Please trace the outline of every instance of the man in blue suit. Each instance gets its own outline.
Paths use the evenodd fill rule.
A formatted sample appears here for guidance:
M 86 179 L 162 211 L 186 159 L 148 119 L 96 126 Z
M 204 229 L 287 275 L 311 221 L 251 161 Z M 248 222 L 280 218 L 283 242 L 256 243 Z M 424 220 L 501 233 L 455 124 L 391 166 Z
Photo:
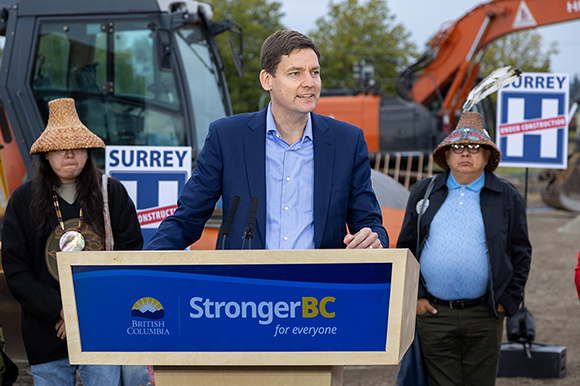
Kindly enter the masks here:
M 312 113 L 321 92 L 319 49 L 309 38 L 295 31 L 277 31 L 266 40 L 262 46 L 260 79 L 262 87 L 270 94 L 271 102 L 267 108 L 257 113 L 240 114 L 215 121 L 210 126 L 204 147 L 197 160 L 197 166 L 182 192 L 175 213 L 163 221 L 146 249 L 183 249 L 200 238 L 205 224 L 213 212 L 216 203 L 222 196 L 224 214 L 228 212 L 234 196 L 240 196 L 239 208 L 231 229 L 231 236 L 226 238 L 224 249 L 241 249 L 245 226 L 248 222 L 252 197 L 258 197 L 256 226 L 251 248 L 266 249 L 358 248 L 381 248 L 389 245 L 387 232 L 382 225 L 381 210 L 371 186 L 368 152 L 362 130 L 346 123 Z M 219 248 L 223 229 L 223 223 L 218 240 Z

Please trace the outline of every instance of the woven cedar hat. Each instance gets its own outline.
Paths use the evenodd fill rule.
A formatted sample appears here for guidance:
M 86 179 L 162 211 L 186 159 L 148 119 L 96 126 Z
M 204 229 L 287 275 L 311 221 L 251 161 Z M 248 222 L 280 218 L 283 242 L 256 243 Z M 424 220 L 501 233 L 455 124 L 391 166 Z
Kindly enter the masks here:
M 77 114 L 74 99 L 68 98 L 62 98 L 48 102 L 49 110 L 49 117 L 47 126 L 39 138 L 35 141 L 30 150 L 31 155 L 35 154 L 61 150 L 99 148 L 105 148 L 104 142 L 96 135 L 89 130 L 80 120 Z
M 447 150 L 451 145 L 458 144 L 479 144 L 489 149 L 491 153 L 487 164 L 485 168 L 492 172 L 496 170 L 500 161 L 501 153 L 484 128 L 482 116 L 478 113 L 474 112 L 464 112 L 460 118 L 455 130 L 448 135 L 437 147 L 433 153 L 433 159 L 439 166 L 445 170 L 449 169 L 446 159 L 445 154 Z

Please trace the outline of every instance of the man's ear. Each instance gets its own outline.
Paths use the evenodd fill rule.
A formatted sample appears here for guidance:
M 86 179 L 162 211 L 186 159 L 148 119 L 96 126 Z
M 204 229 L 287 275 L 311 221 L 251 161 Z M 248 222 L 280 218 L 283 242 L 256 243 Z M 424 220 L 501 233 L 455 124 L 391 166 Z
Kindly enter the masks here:
M 260 75 L 260 81 L 262 86 L 264 90 L 268 92 L 271 91 L 272 87 L 270 82 L 271 80 L 272 75 L 264 70 L 261 70 Z

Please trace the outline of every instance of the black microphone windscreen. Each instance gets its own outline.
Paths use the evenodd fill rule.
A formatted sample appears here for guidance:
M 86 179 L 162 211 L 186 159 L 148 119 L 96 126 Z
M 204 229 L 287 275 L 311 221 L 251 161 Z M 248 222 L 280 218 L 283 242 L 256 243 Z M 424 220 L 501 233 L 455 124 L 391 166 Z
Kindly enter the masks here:
M 224 223 L 223 234 L 225 236 L 229 236 L 232 228 L 235 217 L 239 202 L 240 202 L 240 197 L 237 195 L 233 197 L 232 201 L 225 224 Z
M 251 199 L 251 203 L 249 217 L 248 224 L 249 232 L 248 237 L 252 239 L 254 232 L 255 228 L 256 220 L 258 205 L 258 197 L 254 196 Z

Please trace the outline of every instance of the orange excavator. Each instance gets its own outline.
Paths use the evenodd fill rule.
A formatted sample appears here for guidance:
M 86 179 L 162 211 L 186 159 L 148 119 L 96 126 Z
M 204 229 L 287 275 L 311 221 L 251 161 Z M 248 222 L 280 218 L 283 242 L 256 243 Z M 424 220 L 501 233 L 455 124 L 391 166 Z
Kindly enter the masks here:
M 417 152 L 430 153 L 443 136 L 455 126 L 456 119 L 469 92 L 476 84 L 480 75 L 480 61 L 487 46 L 495 40 L 509 33 L 547 25 L 580 19 L 580 0 L 492 0 L 479 5 L 454 22 L 444 25 L 429 43 L 427 52 L 413 64 L 400 73 L 397 83 L 398 97 L 373 93 L 360 93 L 354 95 L 322 96 L 315 111 L 356 125 L 364 129 L 370 152 Z M 477 108 L 483 114 L 489 129 L 495 128 L 495 110 L 489 100 Z

